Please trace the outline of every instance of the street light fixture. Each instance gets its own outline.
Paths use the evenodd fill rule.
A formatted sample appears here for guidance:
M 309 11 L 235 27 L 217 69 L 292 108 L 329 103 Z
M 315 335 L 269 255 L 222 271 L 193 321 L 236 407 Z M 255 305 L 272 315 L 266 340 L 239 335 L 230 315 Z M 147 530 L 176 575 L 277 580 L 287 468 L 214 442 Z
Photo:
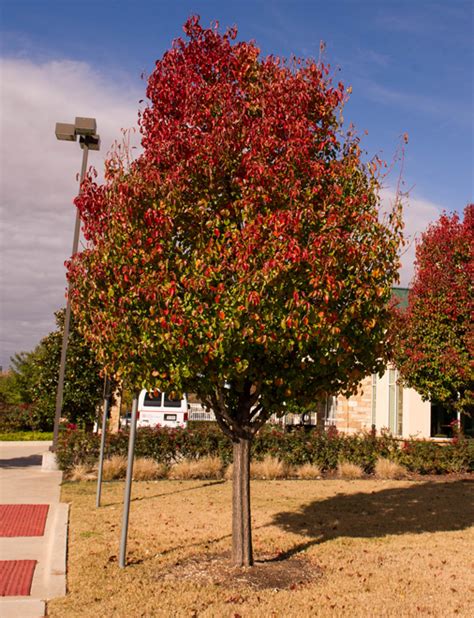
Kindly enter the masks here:
M 62 123 L 56 123 L 55 133 L 58 140 L 69 141 L 77 141 L 78 136 L 80 145 L 83 150 L 82 165 L 80 177 L 80 185 L 79 194 L 81 191 L 87 168 L 88 150 L 98 151 L 100 148 L 100 138 L 97 134 L 96 120 L 94 118 L 76 117 L 74 124 Z M 59 425 L 62 407 L 67 347 L 69 334 L 71 310 L 70 303 L 69 285 L 64 326 L 58 382 L 56 400 L 52 452 L 56 451 L 59 433 Z M 80 214 L 77 208 L 72 250 L 72 255 L 76 254 L 78 249 L 80 230 Z

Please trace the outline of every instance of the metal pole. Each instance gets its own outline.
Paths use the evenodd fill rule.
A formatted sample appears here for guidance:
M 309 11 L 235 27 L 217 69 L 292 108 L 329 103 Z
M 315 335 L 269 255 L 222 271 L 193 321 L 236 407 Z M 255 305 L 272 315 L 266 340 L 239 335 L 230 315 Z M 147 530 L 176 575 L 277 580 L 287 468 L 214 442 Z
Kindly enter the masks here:
M 96 499 L 96 508 L 100 507 L 102 482 L 103 466 L 106 434 L 107 426 L 107 422 L 110 405 L 110 399 L 111 395 L 110 390 L 110 380 L 106 376 L 104 384 L 104 403 L 103 408 L 102 429 L 100 451 L 98 469 L 98 475 Z
M 124 499 L 121 536 L 120 542 L 119 565 L 123 569 L 126 565 L 126 551 L 128 528 L 132 480 L 136 430 L 138 398 L 135 396 L 132 403 L 132 414 L 130 428 L 128 452 L 128 459 Z
M 60 364 L 56 400 L 53 437 L 53 443 L 51 449 L 54 453 L 56 451 L 59 433 L 59 425 L 62 409 L 64 382 L 66 362 L 66 357 L 69 334 L 71 309 L 70 304 L 70 286 L 69 284 L 63 333 Z M 80 214 L 77 208 L 74 233 L 72 251 L 72 255 L 76 254 L 78 249 L 80 230 Z M 85 177 L 87 167 L 88 149 L 87 143 L 83 144 L 83 152 L 79 194 L 81 193 L 83 181 Z

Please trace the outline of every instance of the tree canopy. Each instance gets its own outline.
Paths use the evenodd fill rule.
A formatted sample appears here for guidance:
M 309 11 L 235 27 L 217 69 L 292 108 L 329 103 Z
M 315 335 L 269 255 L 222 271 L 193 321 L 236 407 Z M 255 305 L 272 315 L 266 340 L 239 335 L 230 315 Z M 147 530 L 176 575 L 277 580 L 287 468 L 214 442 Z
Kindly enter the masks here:
M 302 404 L 328 393 L 352 393 L 364 375 L 383 368 L 392 281 L 397 277 L 401 222 L 398 202 L 384 220 L 379 212 L 378 160 L 363 165 L 359 141 L 352 128 L 344 135 L 340 128 L 342 107 L 347 94 L 342 84 L 332 85 L 328 67 L 313 61 L 261 58 L 255 43 L 235 42 L 236 30 L 203 29 L 196 17 L 185 23 L 187 41 L 178 39 L 157 63 L 147 85 L 148 105 L 139 116 L 144 152 L 129 165 L 118 149 L 108 161 L 104 185 L 89 177 L 78 200 L 88 246 L 69 263 L 72 306 L 83 333 L 107 371 L 141 388 L 195 392 L 214 411 L 222 430 L 244 449 L 260 426 L 290 398 Z M 234 496 L 246 491 L 238 472 L 234 477 Z M 246 468 L 248 455 L 237 450 L 233 461 L 242 456 Z
M 64 309 L 55 313 L 57 329 L 42 339 L 36 348 L 31 352 L 18 354 L 12 358 L 12 370 L 5 380 L 2 390 L 6 393 L 5 404 L 29 404 L 32 427 L 51 431 L 54 422 L 55 404 L 64 322 Z M 97 407 L 102 400 L 103 384 L 101 369 L 88 345 L 72 323 L 69 336 L 64 393 L 63 414 L 70 423 L 91 424 L 95 419 Z
M 473 413 L 473 379 L 474 335 L 472 318 L 474 306 L 474 263 L 473 259 L 474 239 L 474 203 L 465 207 L 463 219 L 457 214 L 444 214 L 426 230 L 416 248 L 415 277 L 409 295 L 407 311 L 402 312 L 395 360 L 406 383 L 417 390 L 424 398 L 467 412 Z

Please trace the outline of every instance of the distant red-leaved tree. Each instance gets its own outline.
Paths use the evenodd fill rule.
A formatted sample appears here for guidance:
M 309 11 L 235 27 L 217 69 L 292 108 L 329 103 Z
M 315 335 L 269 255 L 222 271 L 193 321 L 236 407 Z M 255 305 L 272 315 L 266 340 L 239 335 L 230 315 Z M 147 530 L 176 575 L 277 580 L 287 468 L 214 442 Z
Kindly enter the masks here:
M 116 154 L 108 161 L 105 184 L 99 186 L 89 177 L 78 201 L 88 247 L 70 261 L 71 302 L 82 331 L 108 372 L 140 388 L 195 392 L 216 415 L 218 424 L 234 443 L 233 517 L 233 563 L 252 565 L 249 478 L 250 445 L 254 435 L 273 413 L 281 413 L 288 399 L 303 403 L 328 393 L 352 393 L 363 376 L 383 367 L 391 285 L 397 274 L 401 225 L 399 203 L 383 221 L 379 215 L 378 161 L 363 165 L 357 137 L 351 132 L 343 137 L 338 124 L 345 93 L 342 83 L 332 87 L 328 68 L 314 62 L 261 57 L 254 43 L 235 42 L 236 30 L 203 29 L 195 17 L 184 25 L 188 41 L 178 40 L 157 64 L 148 81 L 147 96 L 150 102 L 140 120 L 144 152 L 129 166 Z
M 451 215 L 443 214 L 423 235 L 416 249 L 415 277 L 409 296 L 408 310 L 402 312 L 398 332 L 398 343 L 395 360 L 406 383 L 417 390 L 425 398 L 468 413 L 473 413 L 474 337 L 473 315 L 474 309 L 474 203 L 465 207 L 463 220 L 456 214 Z

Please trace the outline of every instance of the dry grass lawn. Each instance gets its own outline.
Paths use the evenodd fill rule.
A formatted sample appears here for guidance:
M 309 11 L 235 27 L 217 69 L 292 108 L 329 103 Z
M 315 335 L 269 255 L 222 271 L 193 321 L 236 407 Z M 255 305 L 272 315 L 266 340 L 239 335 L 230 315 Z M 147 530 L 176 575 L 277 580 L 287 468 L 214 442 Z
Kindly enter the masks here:
M 119 569 L 117 562 L 122 509 L 123 481 L 104 484 L 102 509 L 94 509 L 96 483 L 90 482 L 64 484 L 61 499 L 71 503 L 68 566 L 68 596 L 48 603 L 48 617 L 215 617 L 219 618 L 341 616 L 355 617 L 412 616 L 471 616 L 474 605 L 473 553 L 474 541 L 474 495 L 472 479 L 441 479 L 421 481 L 365 480 L 252 481 L 255 568 L 249 572 L 229 568 L 231 483 L 227 481 L 163 481 L 134 483 L 131 509 L 127 569 Z

